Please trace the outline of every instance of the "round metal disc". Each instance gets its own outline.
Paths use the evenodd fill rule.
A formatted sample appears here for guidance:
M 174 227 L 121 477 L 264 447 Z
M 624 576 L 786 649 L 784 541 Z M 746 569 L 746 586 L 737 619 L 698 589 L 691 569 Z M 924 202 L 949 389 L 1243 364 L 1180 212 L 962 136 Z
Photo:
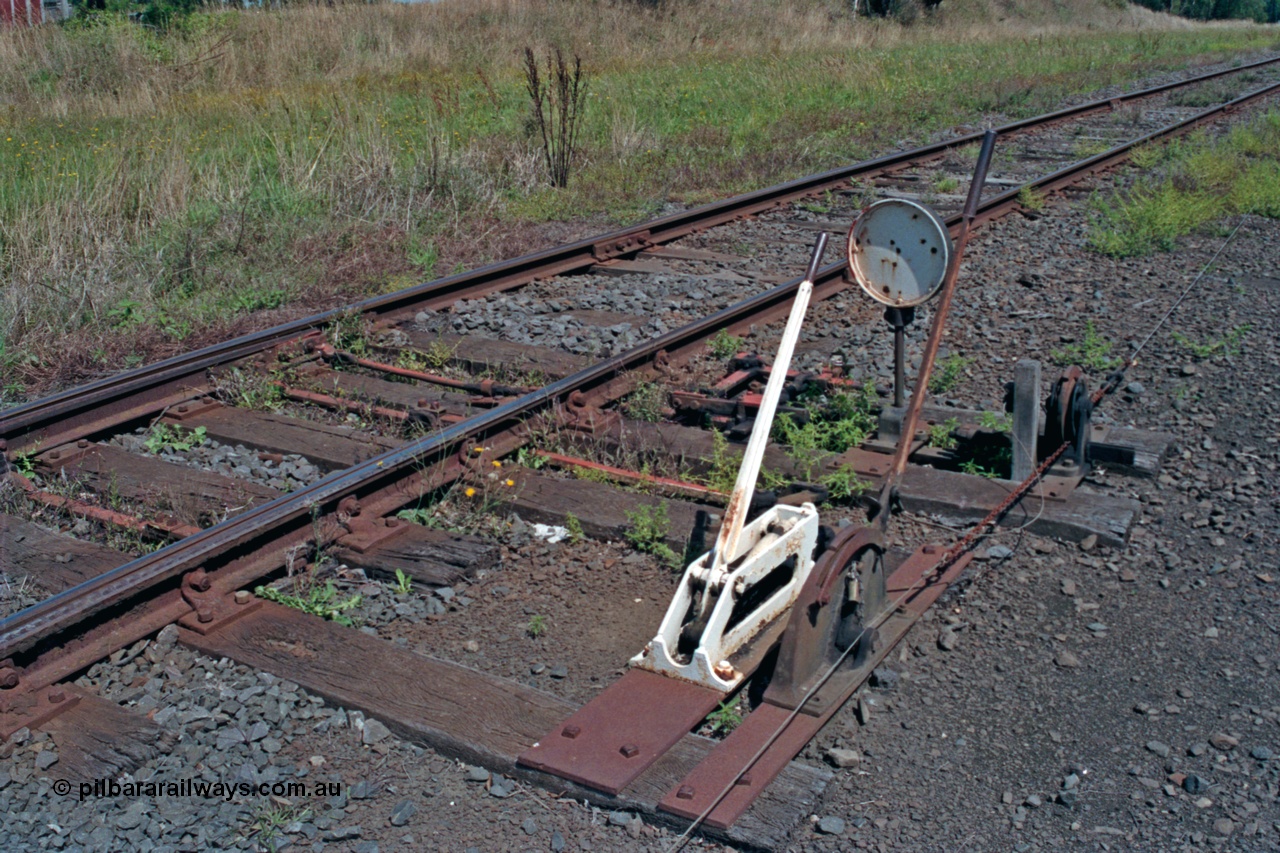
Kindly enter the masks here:
M 951 240 L 946 226 L 938 216 L 922 205 L 902 199 L 883 199 L 867 207 L 851 226 L 848 242 L 849 267 L 856 281 L 874 299 L 889 306 L 904 307 L 919 305 L 932 297 L 942 284 L 951 257 Z

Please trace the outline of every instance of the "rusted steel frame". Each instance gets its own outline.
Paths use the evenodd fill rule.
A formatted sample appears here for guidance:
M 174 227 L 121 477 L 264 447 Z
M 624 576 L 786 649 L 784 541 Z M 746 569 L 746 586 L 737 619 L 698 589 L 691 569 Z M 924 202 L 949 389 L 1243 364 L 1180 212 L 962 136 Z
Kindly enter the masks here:
M 330 409 L 380 417 L 396 421 L 406 421 L 409 417 L 409 413 L 403 410 L 374 405 L 363 401 L 343 399 L 319 393 L 296 388 L 280 383 L 272 383 L 279 387 L 282 395 L 289 399 L 302 402 L 307 402 Z
M 582 468 L 601 472 L 618 481 L 628 483 L 642 483 L 658 487 L 665 491 L 698 500 L 706 500 L 722 503 L 728 498 L 726 494 L 695 483 L 652 475 L 539 449 L 533 451 L 548 460 L 552 465 L 562 468 Z
M 77 500 L 36 489 L 29 481 L 17 474 L 11 474 L 23 490 L 28 499 L 52 508 L 65 510 L 74 515 L 125 529 L 180 539 L 198 532 L 201 528 L 183 523 L 158 520 L 151 521 Z
M 981 139 L 981 133 L 970 133 L 927 146 L 846 166 L 564 246 L 506 261 L 311 316 L 77 387 L 0 413 L 0 441 L 7 441 L 10 450 L 20 450 L 44 439 L 46 444 L 63 443 L 90 435 L 121 422 L 153 413 L 165 405 L 163 400 L 187 389 L 204 390 L 204 371 L 315 334 L 322 326 L 352 311 L 383 315 L 405 314 L 426 308 L 446 308 L 464 296 L 476 297 L 588 266 L 610 255 L 607 246 L 616 246 L 613 256 L 630 254 L 647 244 L 668 242 L 687 234 L 760 212 L 854 178 L 865 178 L 933 159 Z M 996 127 L 1002 135 L 1033 127 L 1043 127 L 1200 82 L 1280 62 L 1278 57 L 1075 106 Z
M 928 384 L 954 296 L 960 268 L 971 231 L 997 137 L 995 131 L 988 131 L 985 135 L 960 221 L 956 244 L 949 267 L 946 272 L 930 330 L 922 356 L 918 379 L 904 418 L 895 455 L 881 492 L 879 522 L 881 530 L 887 529 L 892 493 L 905 470 L 915 437 L 915 431 L 927 392 Z
M 432 384 L 462 390 L 492 398 L 496 396 L 518 396 L 536 390 L 530 386 L 515 386 L 497 383 L 490 379 L 474 382 L 437 375 L 361 357 L 349 352 L 340 351 L 328 344 L 321 344 L 314 349 L 326 362 L 336 362 L 353 365 L 381 372 L 415 379 Z

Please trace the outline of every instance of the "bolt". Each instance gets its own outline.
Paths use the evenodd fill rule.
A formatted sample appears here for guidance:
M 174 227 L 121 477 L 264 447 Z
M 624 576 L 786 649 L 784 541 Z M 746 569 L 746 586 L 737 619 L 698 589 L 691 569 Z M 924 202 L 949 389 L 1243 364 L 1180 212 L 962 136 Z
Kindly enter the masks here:
M 751 774 L 745 773 L 736 780 L 735 785 L 742 786 L 750 786 L 752 783 L 752 779 Z
M 85 439 L 77 440 L 77 447 L 81 449 L 85 449 L 89 446 L 89 442 Z
M 922 551 L 924 554 L 931 555 L 937 553 L 937 547 L 931 544 L 923 546 Z
M 180 413 L 184 413 L 189 410 L 189 406 L 185 404 L 182 404 L 177 407 L 177 411 Z
M 188 575 L 188 584 L 194 591 L 203 592 L 208 591 L 211 585 L 211 580 L 203 569 L 196 569 Z
M 686 785 L 682 785 L 678 790 L 676 795 L 678 799 L 689 800 L 693 799 L 695 795 L 695 790 L 692 786 Z
M 53 687 L 46 696 L 51 703 L 60 703 L 66 698 L 65 693 L 61 688 Z
M 723 660 L 713 667 L 714 674 L 719 678 L 728 681 L 733 679 L 735 672 L 733 665 L 728 660 Z
M 562 736 L 571 739 L 577 738 L 581 732 L 581 728 L 576 725 L 566 725 L 562 731 Z
M 19 683 L 19 675 L 17 671 L 11 668 L 0 669 L 0 689 L 11 689 L 17 687 Z
M 633 758 L 639 754 L 639 750 L 637 746 L 633 744 L 623 744 L 619 750 L 620 754 L 629 759 Z
M 49 452 L 49 458 L 55 460 L 59 459 L 61 456 L 61 452 L 58 450 L 54 450 Z
M 246 590 L 237 590 L 234 595 L 234 600 L 237 605 L 246 605 L 251 601 L 252 597 L 251 593 Z
M 384 520 L 386 528 L 395 528 L 400 527 L 401 519 L 395 517 L 391 517 Z
M 431 402 L 428 398 L 420 398 L 417 403 L 418 407 L 424 409 L 429 407 Z
M 197 613 L 197 618 L 200 623 L 209 623 L 213 621 L 214 615 L 211 609 L 205 608 L 201 608 Z

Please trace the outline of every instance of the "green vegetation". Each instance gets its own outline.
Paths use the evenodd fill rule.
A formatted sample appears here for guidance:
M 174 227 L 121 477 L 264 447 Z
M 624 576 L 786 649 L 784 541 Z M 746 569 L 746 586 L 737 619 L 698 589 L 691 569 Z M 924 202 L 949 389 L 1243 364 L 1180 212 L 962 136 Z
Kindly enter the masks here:
M 325 308 L 545 245 L 543 223 L 596 217 L 623 224 L 652 216 L 664 203 L 695 204 L 886 152 L 907 134 L 921 139 L 995 110 L 1014 118 L 1042 112 L 1066 96 L 1271 45 L 1276 36 L 1262 28 L 1083 32 L 1051 27 L 1082 19 L 1075 0 L 1046 10 L 1033 37 L 1010 26 L 955 28 L 946 3 L 929 15 L 942 26 L 902 27 L 853 19 L 847 3 L 823 0 L 674 3 L 559 3 L 285 4 L 283 8 L 177 13 L 189 0 L 153 0 L 152 26 L 131 23 L 120 5 L 62 26 L 0 32 L 0 85 L 9 108 L 0 125 L 0 375 L 33 388 L 172 353 L 174 341 L 261 328 L 279 320 L 280 305 L 295 313 Z M 579 151 L 568 188 L 549 181 L 522 60 L 525 47 L 544 57 L 550 45 L 580 56 L 592 75 L 577 128 Z
M 340 601 L 338 592 L 332 581 L 326 581 L 323 586 L 312 583 L 301 593 L 285 593 L 271 586 L 263 585 L 254 588 L 254 594 L 261 598 L 314 615 L 327 619 L 348 627 L 354 627 L 353 619 L 343 614 L 360 605 L 363 597 L 357 594 Z M 299 581 L 295 580 L 295 590 Z
M 668 403 L 666 390 L 659 384 L 650 382 L 641 382 L 622 404 L 621 408 L 625 415 L 636 420 L 648 422 L 659 422 L 662 418 L 663 412 Z
M 1113 344 L 1097 333 L 1092 320 L 1088 320 L 1083 338 L 1051 353 L 1052 360 L 1060 366 L 1077 365 L 1096 373 L 1112 370 L 1120 366 L 1123 362 L 1122 358 L 1110 356 Z
M 250 818 L 246 837 L 255 837 L 257 848 L 265 850 L 274 850 L 283 845 L 282 836 L 285 827 L 292 823 L 306 821 L 311 813 L 310 809 L 290 804 L 277 804 L 273 802 L 269 807 L 265 805 L 258 808 Z
M 959 426 L 959 418 L 951 418 L 945 422 L 931 425 L 929 429 L 929 445 L 942 450 L 954 449 L 957 445 L 957 441 L 953 434 Z
M 941 395 L 954 389 L 961 381 L 967 369 L 975 360 L 971 357 L 967 357 L 954 353 L 935 362 L 935 369 L 929 379 L 929 392 L 934 395 Z
M 935 180 L 933 185 L 935 190 L 939 193 L 947 194 L 954 192 L 958 189 L 959 183 L 957 177 L 946 175 Z
M 157 455 L 166 451 L 183 453 L 201 445 L 205 442 L 207 429 L 201 426 L 189 431 L 180 426 L 167 424 L 163 422 L 156 422 L 152 426 L 145 440 L 144 445 L 149 452 Z
M 573 513 L 566 513 L 565 520 L 565 527 L 567 531 L 567 539 L 572 544 L 578 544 L 584 540 L 585 534 L 580 520 Z
M 1005 413 L 999 413 L 987 411 L 983 411 L 979 417 L 979 427 L 984 430 L 991 432 L 1002 433 L 1007 433 L 1011 431 L 1012 427 L 1012 416 Z
M 398 595 L 408 595 L 412 590 L 412 577 L 401 570 L 398 567 L 395 572 L 396 582 L 394 592 Z
M 1248 331 L 1252 328 L 1249 323 L 1232 329 L 1225 337 L 1200 343 L 1191 340 L 1181 333 L 1176 331 L 1172 332 L 1171 336 L 1175 341 L 1186 349 L 1198 360 L 1206 359 L 1218 354 L 1234 355 L 1238 353 L 1240 342 Z
M 1143 255 L 1159 250 L 1172 250 L 1178 238 L 1223 217 L 1250 213 L 1273 218 L 1280 218 L 1280 112 L 1273 111 L 1249 124 L 1234 128 L 1216 140 L 1201 132 L 1168 144 L 1163 153 L 1162 175 L 1138 179 L 1130 190 L 1118 199 L 1093 201 L 1097 216 L 1089 238 L 1093 248 L 1101 253 L 1116 257 Z
M 1043 210 L 1047 203 L 1047 199 L 1046 195 L 1033 187 L 1028 186 L 1022 188 L 1018 194 L 1018 202 L 1026 209 L 1034 212 Z
M 22 451 L 16 453 L 13 459 L 13 465 L 18 474 L 29 479 L 35 475 L 35 459 L 39 451 L 37 448 L 32 450 Z
M 540 470 L 546 466 L 549 460 L 547 456 L 543 455 L 532 449 L 526 446 L 522 446 L 517 450 L 516 457 L 516 464 L 534 470 Z
M 871 484 L 859 478 L 854 468 L 848 465 L 842 465 L 835 470 L 825 475 L 819 479 L 819 484 L 827 489 L 830 501 L 838 503 L 849 503 L 869 489 Z
M 878 400 L 873 383 L 869 382 L 857 392 L 834 392 L 824 407 L 811 407 L 808 423 L 800 424 L 789 414 L 782 414 L 775 420 L 772 435 L 774 441 L 788 446 L 788 452 L 798 474 L 806 480 L 812 480 L 815 469 L 825 453 L 840 453 L 863 442 L 875 430 Z
M 663 564 L 675 571 L 683 569 L 680 555 L 668 546 L 665 541 L 670 525 L 665 503 L 661 502 L 651 507 L 642 507 L 634 511 L 627 511 L 626 516 L 630 525 L 624 536 L 636 550 L 656 556 Z
M 724 360 L 732 357 L 739 352 L 744 342 L 743 338 L 735 336 L 729 334 L 727 329 L 722 329 L 709 339 L 707 345 L 709 350 L 714 357 Z
M 740 725 L 744 719 L 740 705 L 740 696 L 736 696 L 720 703 L 717 708 L 706 717 L 705 722 L 710 728 L 712 734 L 719 733 L 726 735 Z
M 999 478 L 999 474 L 995 469 L 984 466 L 975 460 L 967 460 L 960 465 L 960 469 L 963 473 L 980 476 L 991 479 Z
M 533 615 L 524 629 L 530 638 L 536 639 L 543 635 L 547 629 L 547 617 L 544 615 Z

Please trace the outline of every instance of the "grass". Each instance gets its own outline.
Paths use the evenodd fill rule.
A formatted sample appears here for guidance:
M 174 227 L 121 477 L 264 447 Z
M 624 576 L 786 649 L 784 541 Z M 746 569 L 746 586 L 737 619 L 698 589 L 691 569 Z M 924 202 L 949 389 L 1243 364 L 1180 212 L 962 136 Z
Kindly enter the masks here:
M 1095 200 L 1096 219 L 1089 237 L 1095 251 L 1115 257 L 1135 256 L 1174 249 L 1177 239 L 1224 217 L 1250 213 L 1280 219 L 1280 112 L 1272 111 L 1246 125 L 1236 127 L 1217 139 L 1201 132 L 1166 145 L 1160 156 L 1144 151 L 1143 160 L 1160 169 L 1158 175 L 1138 179 L 1131 189 L 1117 200 Z
M 775 441 L 788 446 L 788 453 L 798 475 L 812 482 L 814 470 L 825 453 L 841 453 L 862 443 L 875 429 L 878 400 L 873 383 L 868 383 L 856 393 L 838 392 L 831 395 L 825 407 L 811 406 L 809 421 L 801 424 L 788 414 L 778 416 L 774 424 L 772 436 Z
M 547 617 L 544 615 L 533 615 L 525 627 L 525 631 L 530 638 L 536 639 L 542 636 L 547 630 Z
M 710 338 L 707 343 L 708 349 L 714 357 L 723 360 L 731 358 L 740 351 L 744 342 L 743 338 L 729 334 L 727 329 L 722 329 Z
M 1180 332 L 1175 331 L 1171 333 L 1172 339 L 1187 350 L 1196 360 L 1204 360 L 1219 354 L 1234 355 L 1238 353 L 1240 343 L 1246 333 L 1252 329 L 1251 324 L 1245 324 L 1234 328 L 1222 338 L 1208 340 L 1203 343 L 1192 340 Z
M 254 595 L 349 627 L 354 627 L 353 619 L 343 614 L 360 605 L 362 598 L 359 594 L 340 600 L 338 592 L 332 581 L 326 581 L 324 585 L 313 584 L 304 590 L 294 593 L 286 593 L 266 584 L 254 588 Z
M 967 369 L 974 361 L 974 357 L 967 357 L 954 353 L 937 361 L 937 370 L 930 376 L 929 385 L 929 393 L 939 395 L 949 392 L 959 385 L 964 376 Z
M 828 0 L 707 0 L 696 5 L 477 0 L 468 3 L 289 5 L 285 9 L 198 13 L 167 34 L 103 13 L 69 25 L 0 31 L 0 88 L 10 109 L 0 118 L 0 349 L 8 397 L 158 357 L 307 312 L 543 246 L 543 223 L 564 219 L 615 224 L 649 217 L 669 202 L 689 204 L 761 187 L 878 153 L 995 110 L 1014 118 L 1040 112 L 1065 96 L 1273 43 L 1266 28 L 1190 27 L 1152 33 L 1139 12 L 1106 11 L 1120 25 L 1089 33 L 1063 24 L 1104 6 L 1073 0 L 1035 11 L 1037 30 L 993 23 L 976 0 L 910 28 L 852 18 L 845 3 Z M 592 81 L 582 107 L 579 158 L 564 189 L 546 181 L 521 66 L 522 51 L 558 47 L 581 56 Z
M 681 557 L 665 541 L 670 525 L 665 503 L 659 503 L 651 507 L 641 507 L 634 511 L 625 512 L 630 526 L 623 534 L 636 550 L 654 555 L 665 565 L 676 572 L 683 568 Z
M 1083 338 L 1051 353 L 1051 357 L 1055 364 L 1066 366 L 1074 364 L 1097 373 L 1112 370 L 1120 366 L 1123 362 L 1122 358 L 1110 356 L 1113 344 L 1097 332 L 1092 320 L 1088 320 Z

